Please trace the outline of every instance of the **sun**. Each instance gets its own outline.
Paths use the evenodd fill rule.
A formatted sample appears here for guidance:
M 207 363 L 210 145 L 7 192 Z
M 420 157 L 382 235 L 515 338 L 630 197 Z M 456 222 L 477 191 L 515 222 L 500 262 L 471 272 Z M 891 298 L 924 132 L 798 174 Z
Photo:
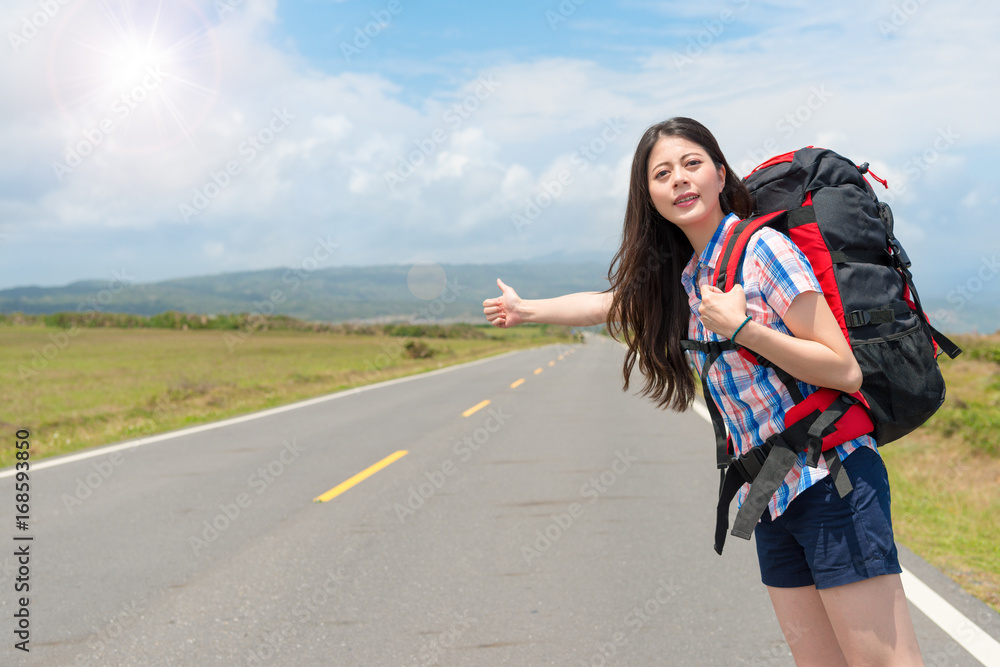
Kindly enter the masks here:
M 168 53 L 155 43 L 140 44 L 137 35 L 130 35 L 128 39 L 112 45 L 107 55 L 107 63 L 101 70 L 107 78 L 107 86 L 113 91 L 127 91 L 140 83 L 150 70 L 171 70 L 171 60 Z
M 81 0 L 70 7 L 57 31 L 50 50 L 49 81 L 54 98 L 69 122 L 86 131 L 88 127 L 108 127 L 116 149 L 132 152 L 149 152 L 185 139 L 193 142 L 193 131 L 207 115 L 219 92 L 221 62 L 214 26 L 190 0 Z

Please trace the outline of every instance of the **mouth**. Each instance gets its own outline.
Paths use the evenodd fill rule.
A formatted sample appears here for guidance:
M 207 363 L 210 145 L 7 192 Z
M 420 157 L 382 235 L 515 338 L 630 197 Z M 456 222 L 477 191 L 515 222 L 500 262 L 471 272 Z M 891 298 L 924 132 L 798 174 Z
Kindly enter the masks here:
M 683 195 L 674 200 L 673 204 L 677 206 L 685 206 L 690 205 L 698 199 L 699 195 L 691 193 L 693 194 L 689 194 Z

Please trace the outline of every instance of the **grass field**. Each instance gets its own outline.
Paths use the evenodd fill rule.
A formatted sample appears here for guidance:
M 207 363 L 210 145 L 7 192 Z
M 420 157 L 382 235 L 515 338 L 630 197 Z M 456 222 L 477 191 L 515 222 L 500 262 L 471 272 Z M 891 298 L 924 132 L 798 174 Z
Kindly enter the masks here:
M 974 595 L 1000 612 L 1000 466 L 1000 335 L 982 337 L 960 336 L 954 339 L 965 351 L 956 361 L 941 356 L 940 365 L 947 381 L 948 397 L 945 404 L 922 430 L 880 448 L 889 472 L 892 492 L 893 519 L 897 540 L 940 569 Z
M 529 326 L 505 330 L 484 326 L 485 338 L 427 338 L 266 330 L 241 339 L 232 338 L 233 332 L 206 330 L 79 328 L 71 338 L 65 329 L 36 326 L 0 326 L 0 375 L 4 396 L 0 410 L 0 424 L 7 433 L 26 426 L 32 430 L 32 460 L 234 416 L 356 386 L 430 370 L 519 348 L 574 340 L 564 327 Z M 12 446 L 0 448 L 0 469 L 14 464 Z

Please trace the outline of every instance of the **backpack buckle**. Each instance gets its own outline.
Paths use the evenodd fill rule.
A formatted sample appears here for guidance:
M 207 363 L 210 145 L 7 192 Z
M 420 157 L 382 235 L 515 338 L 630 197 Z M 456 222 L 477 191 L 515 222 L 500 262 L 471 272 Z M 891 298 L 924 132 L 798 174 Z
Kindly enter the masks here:
M 863 326 L 871 323 L 871 315 L 869 311 L 865 310 L 858 310 L 845 314 L 845 323 L 847 327 L 852 328 Z
M 911 268 L 911 262 L 906 252 L 896 238 L 892 238 L 888 240 L 892 250 L 891 255 L 896 262 L 898 264 L 904 268 Z
M 723 352 L 735 350 L 737 345 L 727 338 L 726 340 L 716 341 L 712 340 L 708 341 L 701 341 L 702 350 L 700 350 L 711 357 L 718 358 Z
M 766 443 L 763 445 L 754 447 L 748 451 L 744 456 L 730 456 L 730 464 L 737 472 L 742 479 L 747 483 L 752 484 L 761 470 L 772 447 Z

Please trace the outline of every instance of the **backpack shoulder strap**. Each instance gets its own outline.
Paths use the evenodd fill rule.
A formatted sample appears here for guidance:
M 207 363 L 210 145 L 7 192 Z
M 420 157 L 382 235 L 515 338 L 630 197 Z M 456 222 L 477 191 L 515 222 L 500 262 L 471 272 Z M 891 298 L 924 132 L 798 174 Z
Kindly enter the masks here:
M 742 282 L 742 267 L 748 243 L 752 235 L 765 226 L 774 226 L 781 222 L 788 215 L 787 211 L 777 211 L 761 216 L 752 216 L 733 225 L 723 240 L 722 253 L 716 267 L 716 273 L 714 279 L 715 285 L 724 291 L 730 291 L 735 284 Z
M 730 443 L 724 420 L 720 410 L 711 393 L 708 380 L 708 373 L 710 368 L 723 352 L 736 349 L 736 345 L 731 340 L 715 341 L 700 341 L 683 338 L 680 342 L 683 350 L 702 353 L 706 355 L 699 374 L 701 379 L 705 403 L 710 415 L 715 435 L 717 459 L 717 467 L 724 470 L 730 464 Z

